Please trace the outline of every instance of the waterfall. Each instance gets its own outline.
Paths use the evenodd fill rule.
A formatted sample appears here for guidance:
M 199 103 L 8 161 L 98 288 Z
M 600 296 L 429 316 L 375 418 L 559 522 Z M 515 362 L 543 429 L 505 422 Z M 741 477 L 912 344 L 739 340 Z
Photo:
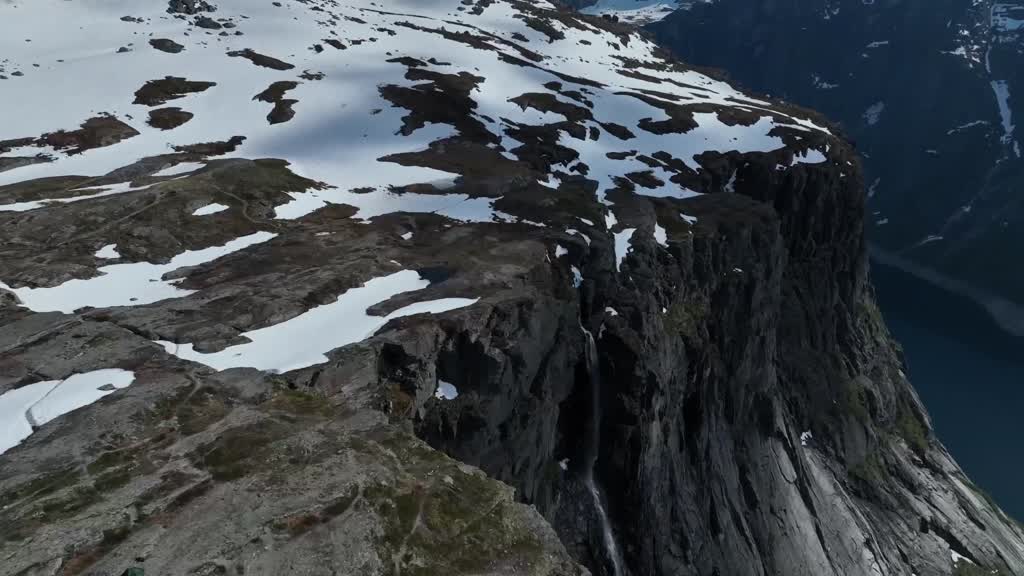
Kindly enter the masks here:
M 600 435 L 601 405 L 601 379 L 596 344 L 591 333 L 584 328 L 583 331 L 586 336 L 586 358 L 591 390 L 591 414 L 585 440 L 584 453 L 584 471 L 583 480 L 593 498 L 599 521 L 607 554 L 611 559 L 614 576 L 623 576 L 622 561 L 608 515 L 604 505 L 601 493 L 594 476 L 594 468 L 597 460 Z

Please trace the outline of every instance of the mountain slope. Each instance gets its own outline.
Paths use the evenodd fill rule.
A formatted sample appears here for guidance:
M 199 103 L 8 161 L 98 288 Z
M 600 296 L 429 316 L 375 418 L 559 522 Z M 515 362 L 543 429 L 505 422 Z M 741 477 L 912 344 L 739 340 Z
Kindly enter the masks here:
M 934 437 L 872 301 L 862 235 L 863 183 L 853 150 L 821 116 L 749 94 L 670 59 L 631 27 L 547 5 L 513 0 L 337 2 L 35 0 L 0 4 L 5 76 L 0 100 L 12 119 L 0 125 L 0 411 L 6 423 L 0 457 L 0 573 L 9 574 L 191 573 L 302 574 L 583 574 L 693 574 L 949 574 L 973 564 L 1011 574 L 1024 568 L 1024 533 L 976 492 Z

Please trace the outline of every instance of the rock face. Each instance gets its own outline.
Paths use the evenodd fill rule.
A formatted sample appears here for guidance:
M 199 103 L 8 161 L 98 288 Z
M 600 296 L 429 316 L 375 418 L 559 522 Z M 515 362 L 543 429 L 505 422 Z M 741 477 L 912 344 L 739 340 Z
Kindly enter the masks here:
M 1018 267 L 1002 265 L 1014 259 L 1021 239 L 1019 184 L 1024 176 L 1020 123 L 1024 113 L 1024 24 L 1024 4 L 1018 0 L 864 2 L 857 0 L 772 1 L 722 0 L 698 3 L 650 27 L 660 42 L 690 63 L 727 69 L 730 77 L 746 87 L 818 109 L 840 122 L 863 154 L 870 198 L 869 236 L 879 251 L 900 256 L 907 269 L 989 306 L 996 319 L 1016 334 L 1024 334 L 1024 277 Z
M 111 76 L 102 104 L 138 134 L 81 151 L 51 146 L 47 163 L 21 163 L 81 109 L 14 118 L 1 132 L 0 225 L 0 408 L 12 448 L 0 455 L 0 574 L 217 574 L 770 575 L 947 575 L 975 568 L 1011 575 L 1024 571 L 1024 533 L 972 486 L 934 437 L 873 302 L 865 258 L 863 181 L 853 149 L 816 113 L 748 95 L 670 59 L 635 30 L 604 19 L 520 1 L 405 3 L 393 14 L 370 2 L 217 3 L 217 13 L 247 29 L 244 37 L 193 38 L 184 19 L 161 17 L 167 2 L 133 7 L 153 34 L 187 47 L 174 55 L 143 49 L 117 56 L 124 73 Z M 120 22 L 120 14 L 61 0 L 35 0 L 0 13 L 0 21 L 24 26 L 59 2 L 74 22 Z M 86 60 L 65 70 L 39 70 L 0 97 L 46 105 L 48 74 L 92 77 L 105 60 Z M 129 378 L 63 398 L 26 398 L 41 387 L 62 393 L 76 375 L 114 369 Z M 146 124 L 146 111 L 173 98 L 194 120 L 166 129 Z M 134 30 L 85 30 L 74 53 L 103 54 L 89 42 L 127 43 Z M 39 426 L 40 402 L 83 405 Z M 269 103 L 287 103 L 288 121 L 267 118 Z M 288 57 L 288 67 L 253 66 L 257 59 Z M 331 35 L 346 49 L 316 50 Z

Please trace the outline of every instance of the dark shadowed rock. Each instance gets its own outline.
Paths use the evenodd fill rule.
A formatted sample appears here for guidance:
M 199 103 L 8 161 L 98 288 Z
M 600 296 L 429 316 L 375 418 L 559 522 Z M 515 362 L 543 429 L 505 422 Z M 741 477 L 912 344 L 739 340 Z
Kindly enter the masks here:
M 294 65 L 288 63 L 272 57 L 261 54 L 251 49 L 246 49 L 239 51 L 234 51 L 228 52 L 228 56 L 235 57 L 241 57 L 246 59 L 258 66 L 279 70 L 289 70 L 294 68 Z
M 222 24 L 211 18 L 206 16 L 200 16 L 195 19 L 195 25 L 201 28 L 215 30 L 219 30 L 223 28 Z
M 190 81 L 180 77 L 168 76 L 162 79 L 147 81 L 140 89 L 135 92 L 135 103 L 150 106 L 156 106 L 164 104 L 168 101 L 180 98 L 190 93 L 202 92 L 216 85 L 216 82 L 196 81 Z
M 60 131 L 42 135 L 36 142 L 36 146 L 50 146 L 58 150 L 64 151 L 69 155 L 81 153 L 87 150 L 109 146 L 140 134 L 137 130 L 113 116 L 103 115 L 86 120 L 79 129 L 70 131 Z
M 191 15 L 203 12 L 212 12 L 216 11 L 216 6 L 204 0 L 169 0 L 167 12 L 171 14 L 182 14 Z
M 182 52 L 184 50 L 184 46 L 169 39 L 151 39 L 149 42 L 152 47 L 165 52 L 174 54 Z
M 191 120 L 194 115 L 189 112 L 176 107 L 169 107 L 150 111 L 149 116 L 148 124 L 154 127 L 164 130 L 169 130 L 177 127 Z

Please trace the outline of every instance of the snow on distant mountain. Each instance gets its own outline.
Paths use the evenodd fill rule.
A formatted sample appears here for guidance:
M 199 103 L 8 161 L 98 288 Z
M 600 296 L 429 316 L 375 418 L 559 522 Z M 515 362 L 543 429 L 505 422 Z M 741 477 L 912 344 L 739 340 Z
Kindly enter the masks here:
M 589 14 L 605 16 L 614 16 L 624 22 L 640 25 L 660 20 L 675 10 L 679 9 L 682 3 L 678 0 L 597 0 L 596 4 L 583 9 L 582 12 Z

